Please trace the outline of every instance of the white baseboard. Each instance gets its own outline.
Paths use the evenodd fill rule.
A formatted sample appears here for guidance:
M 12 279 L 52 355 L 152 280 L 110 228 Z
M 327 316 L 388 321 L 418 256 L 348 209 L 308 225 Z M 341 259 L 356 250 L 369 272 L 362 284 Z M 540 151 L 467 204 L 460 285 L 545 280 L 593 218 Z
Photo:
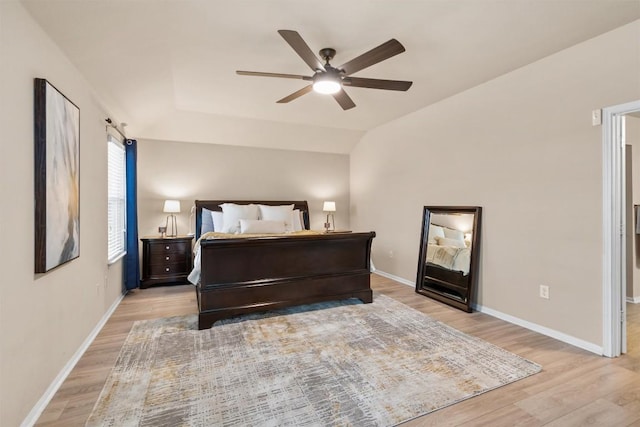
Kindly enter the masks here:
M 384 272 L 380 270 L 375 270 L 374 273 L 384 277 L 398 282 L 411 287 L 415 289 L 415 282 L 410 281 L 394 275 Z
M 77 363 L 109 319 L 124 297 L 123 293 L 111 306 L 96 325 L 89 335 L 56 377 L 30 412 L 21 424 L 21 427 L 30 427 L 34 425 L 53 397 Z
M 474 310 L 481 312 L 508 322 L 542 334 L 582 349 L 592 352 L 599 355 L 604 355 L 602 346 L 597 345 L 566 334 L 519 318 L 515 317 L 481 305 L 473 304 Z M 382 271 L 376 269 L 375 274 L 394 280 L 398 282 L 415 288 L 415 283 Z
M 640 302 L 640 297 L 627 297 L 626 300 L 627 302 L 635 304 L 639 304 Z
M 542 334 L 582 349 L 589 351 L 598 355 L 604 355 L 603 347 L 583 340 L 561 332 L 556 330 L 539 325 L 495 310 L 490 308 L 479 305 L 474 305 L 473 308 L 478 311 L 511 323 Z

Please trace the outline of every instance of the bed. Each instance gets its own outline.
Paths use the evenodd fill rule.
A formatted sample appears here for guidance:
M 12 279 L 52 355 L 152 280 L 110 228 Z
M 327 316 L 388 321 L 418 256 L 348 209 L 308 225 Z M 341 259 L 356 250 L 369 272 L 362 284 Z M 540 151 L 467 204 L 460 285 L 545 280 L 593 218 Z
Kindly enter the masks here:
M 294 210 L 299 211 L 301 227 L 305 230 L 309 230 L 309 209 L 306 201 L 256 201 L 196 200 L 196 238 L 198 242 L 196 257 L 199 263 L 199 277 L 195 283 L 199 313 L 199 329 L 210 328 L 216 321 L 243 314 L 318 302 L 356 298 L 365 303 L 372 303 L 372 291 L 370 287 L 370 263 L 371 245 L 376 232 L 351 233 L 293 232 L 275 235 L 239 235 L 228 238 L 200 239 L 204 223 L 212 212 L 220 213 L 224 203 L 243 206 L 252 205 L 274 206 L 294 205 Z

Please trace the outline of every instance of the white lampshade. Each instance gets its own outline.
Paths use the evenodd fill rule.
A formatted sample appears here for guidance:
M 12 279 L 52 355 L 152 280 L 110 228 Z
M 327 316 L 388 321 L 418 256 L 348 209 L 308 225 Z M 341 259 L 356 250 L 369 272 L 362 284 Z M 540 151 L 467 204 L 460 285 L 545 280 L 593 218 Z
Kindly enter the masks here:
M 180 201 L 178 200 L 165 200 L 164 205 L 163 212 L 168 213 L 179 213 L 181 212 Z
M 324 201 L 323 207 L 323 211 L 326 212 L 335 212 L 336 210 L 336 205 L 334 201 Z

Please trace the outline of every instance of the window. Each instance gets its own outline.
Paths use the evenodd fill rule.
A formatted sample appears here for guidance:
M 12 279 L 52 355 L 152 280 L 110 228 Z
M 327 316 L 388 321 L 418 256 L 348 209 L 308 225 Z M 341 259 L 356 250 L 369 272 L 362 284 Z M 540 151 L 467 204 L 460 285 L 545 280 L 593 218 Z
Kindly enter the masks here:
M 126 202 L 125 183 L 126 174 L 125 169 L 125 150 L 123 144 L 110 135 L 108 137 L 108 262 L 113 263 L 126 254 L 125 241 L 126 226 L 125 217 Z

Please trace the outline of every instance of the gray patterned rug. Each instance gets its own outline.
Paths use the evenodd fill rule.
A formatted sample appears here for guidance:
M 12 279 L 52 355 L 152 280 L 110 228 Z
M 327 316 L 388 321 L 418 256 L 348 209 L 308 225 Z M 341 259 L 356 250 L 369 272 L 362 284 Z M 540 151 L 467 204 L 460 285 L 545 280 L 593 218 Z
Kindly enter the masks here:
M 245 317 L 216 324 L 211 330 L 196 331 L 196 315 L 135 322 L 86 426 L 320 426 L 325 425 L 392 426 L 540 372 L 540 366 L 477 338 L 464 334 L 388 297 L 376 295 L 372 305 L 349 302 L 318 304 Z

